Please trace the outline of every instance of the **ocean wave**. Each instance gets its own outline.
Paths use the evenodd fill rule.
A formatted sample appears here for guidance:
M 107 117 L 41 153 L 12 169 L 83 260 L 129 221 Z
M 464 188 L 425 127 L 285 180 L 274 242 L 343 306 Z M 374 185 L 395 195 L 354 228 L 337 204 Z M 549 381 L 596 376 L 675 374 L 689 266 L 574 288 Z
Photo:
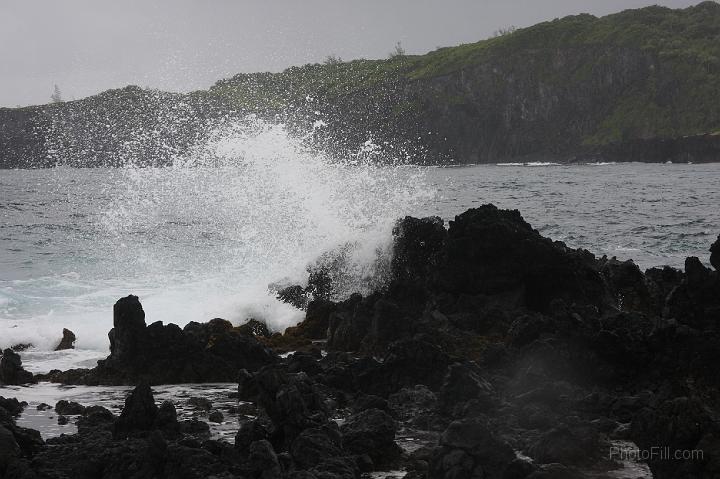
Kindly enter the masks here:
M 335 296 L 338 300 L 355 291 L 366 292 L 383 280 L 395 219 L 417 211 L 417 206 L 433 199 L 436 189 L 425 183 L 425 168 L 408 166 L 405 158 L 398 158 L 393 166 L 377 166 L 377 156 L 386 154 L 370 140 L 353 157 L 337 158 L 309 148 L 282 125 L 249 118 L 212 124 L 206 141 L 167 168 L 134 168 L 130 160 L 125 168 L 84 170 L 60 168 L 42 172 L 44 184 L 32 179 L 33 193 L 24 192 L 27 205 L 36 205 L 27 218 L 18 216 L 17 234 L 11 236 L 16 258 L 32 258 L 32 264 L 18 264 L 16 280 L 0 280 L 0 290 L 11 289 L 11 299 L 0 303 L 0 346 L 31 342 L 38 351 L 52 351 L 65 327 L 76 332 L 78 349 L 106 353 L 114 301 L 133 293 L 141 298 L 148 322 L 161 321 L 180 325 L 222 317 L 238 325 L 252 318 L 265 321 L 273 331 L 280 331 L 301 321 L 303 312 L 277 299 L 267 286 L 282 279 L 295 284 L 307 281 L 307 269 L 327 251 L 343 251 Z M 33 224 L 33 217 L 44 217 L 43 229 L 30 229 L 26 240 L 22 221 Z M 37 207 L 39 194 L 49 206 Z M 33 246 L 39 240 L 52 240 Z

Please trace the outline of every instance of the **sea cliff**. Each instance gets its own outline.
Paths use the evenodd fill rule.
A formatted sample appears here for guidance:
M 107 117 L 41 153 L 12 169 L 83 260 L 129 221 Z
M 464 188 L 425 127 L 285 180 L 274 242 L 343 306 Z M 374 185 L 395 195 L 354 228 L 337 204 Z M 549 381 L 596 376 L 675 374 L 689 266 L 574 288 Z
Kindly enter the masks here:
M 389 147 L 385 157 L 418 163 L 481 163 L 529 160 L 576 161 L 718 161 L 719 156 L 720 109 L 716 100 L 720 85 L 720 4 L 708 1 L 685 9 L 654 7 L 626 11 L 600 18 L 585 14 L 553 20 L 475 43 L 440 49 L 423 55 L 397 55 L 385 60 L 334 61 L 291 68 L 279 73 L 240 74 L 217 83 L 209 89 L 178 95 L 130 87 L 71 102 L 17 109 L 0 109 L 0 168 L 66 165 L 168 164 L 200 142 L 217 122 L 252 114 L 280 123 L 308 138 L 309 145 L 343 155 L 353 154 L 369 139 Z

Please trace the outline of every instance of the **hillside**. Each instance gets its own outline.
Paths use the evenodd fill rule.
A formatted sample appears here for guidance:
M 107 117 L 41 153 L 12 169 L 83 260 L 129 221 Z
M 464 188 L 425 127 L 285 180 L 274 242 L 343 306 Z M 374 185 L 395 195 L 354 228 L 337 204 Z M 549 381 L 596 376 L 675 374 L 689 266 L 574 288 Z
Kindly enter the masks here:
M 601 159 L 621 161 L 720 161 L 720 4 L 706 1 L 696 6 L 677 10 L 659 7 L 630 10 L 600 18 L 585 14 L 554 20 L 480 42 L 440 49 L 421 56 L 398 56 L 388 59 L 307 65 L 276 73 L 241 74 L 217 83 L 208 90 L 182 95 L 145 91 L 134 87 L 111 91 L 76 102 L 19 109 L 0 109 L 0 166 L 71 164 L 118 164 L 136 157 L 152 163 L 167 163 L 204 137 L 206 121 L 250 113 L 287 123 L 291 129 L 307 133 L 316 119 L 327 125 L 313 132 L 312 144 L 344 154 L 356 151 L 369 137 L 407 152 L 410 161 L 440 163 L 478 163 L 544 158 L 562 162 Z

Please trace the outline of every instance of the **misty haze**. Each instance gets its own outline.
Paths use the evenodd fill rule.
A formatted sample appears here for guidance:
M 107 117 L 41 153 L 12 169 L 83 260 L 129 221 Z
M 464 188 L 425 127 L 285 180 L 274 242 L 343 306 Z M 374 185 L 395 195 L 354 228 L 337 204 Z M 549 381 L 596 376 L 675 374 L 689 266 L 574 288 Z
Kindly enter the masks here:
M 193 1 L 7 0 L 0 8 L 0 479 L 188 478 L 307 479 L 698 479 L 719 477 L 720 379 L 715 368 L 720 352 L 720 3 L 716 1 L 575 0 L 395 1 Z

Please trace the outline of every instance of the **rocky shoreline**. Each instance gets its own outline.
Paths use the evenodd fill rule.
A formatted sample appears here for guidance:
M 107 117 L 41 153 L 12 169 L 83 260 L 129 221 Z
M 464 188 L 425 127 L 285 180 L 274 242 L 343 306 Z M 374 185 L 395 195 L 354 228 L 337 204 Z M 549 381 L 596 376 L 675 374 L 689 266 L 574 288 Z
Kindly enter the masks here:
M 220 318 L 184 327 L 147 322 L 138 297 L 128 296 L 115 303 L 110 355 L 93 369 L 57 371 L 35 376 L 23 370 L 19 354 L 6 349 L 0 362 L 0 383 L 17 384 L 44 381 L 66 384 L 135 386 L 119 416 L 102 406 L 73 406 L 79 432 L 42 441 L 39 432 L 17 426 L 15 419 L 25 406 L 16 400 L 0 398 L 0 478 L 288 477 L 306 479 L 355 478 L 374 471 L 402 471 L 406 478 L 481 478 L 514 479 L 616 477 L 625 448 L 651 453 L 645 460 L 655 478 L 708 478 L 720 475 L 719 380 L 715 365 L 720 353 L 720 238 L 712 245 L 708 268 L 696 257 L 687 258 L 684 271 L 667 268 L 642 271 L 632 262 L 601 258 L 540 236 L 517 212 L 486 205 L 458 215 L 446 230 L 440 218 L 404 218 L 396 224 L 390 283 L 382 290 L 365 297 L 356 294 L 341 302 L 331 301 L 331 285 L 316 271 L 307 285 L 280 290 L 278 297 L 306 310 L 306 320 L 282 334 L 270 334 L 261 322 L 235 327 Z M 172 400 L 156 404 L 151 386 L 161 384 L 235 382 L 240 418 L 234 443 L 210 438 L 205 422 L 180 420 Z M 399 447 L 402 437 L 422 438 L 416 447 Z

